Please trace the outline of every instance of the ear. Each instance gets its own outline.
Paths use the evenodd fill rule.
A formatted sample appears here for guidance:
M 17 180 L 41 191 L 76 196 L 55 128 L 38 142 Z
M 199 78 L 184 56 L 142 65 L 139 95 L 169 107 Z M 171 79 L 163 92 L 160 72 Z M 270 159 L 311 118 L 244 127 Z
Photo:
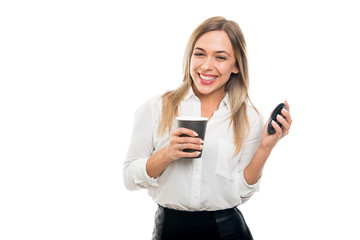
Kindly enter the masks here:
M 234 69 L 233 67 L 232 73 L 237 74 L 239 73 L 239 69 L 235 63 Z

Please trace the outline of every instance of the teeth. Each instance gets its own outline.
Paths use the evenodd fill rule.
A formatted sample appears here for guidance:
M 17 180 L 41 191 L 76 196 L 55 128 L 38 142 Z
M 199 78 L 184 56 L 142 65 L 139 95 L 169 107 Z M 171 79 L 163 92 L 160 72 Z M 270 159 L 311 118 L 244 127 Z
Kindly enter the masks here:
M 204 80 L 208 81 L 212 81 L 216 79 L 216 76 L 214 77 L 205 76 L 201 74 L 200 73 L 200 77 Z

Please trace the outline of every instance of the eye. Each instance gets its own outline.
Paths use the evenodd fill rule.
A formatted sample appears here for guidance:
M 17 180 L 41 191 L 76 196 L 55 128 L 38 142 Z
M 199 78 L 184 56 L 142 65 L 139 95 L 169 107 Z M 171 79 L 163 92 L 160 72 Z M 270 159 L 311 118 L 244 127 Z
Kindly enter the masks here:
M 194 55 L 195 56 L 204 56 L 204 54 L 199 52 L 195 52 Z
M 225 59 L 226 61 L 226 57 L 220 56 L 216 56 L 216 59 L 224 61 Z

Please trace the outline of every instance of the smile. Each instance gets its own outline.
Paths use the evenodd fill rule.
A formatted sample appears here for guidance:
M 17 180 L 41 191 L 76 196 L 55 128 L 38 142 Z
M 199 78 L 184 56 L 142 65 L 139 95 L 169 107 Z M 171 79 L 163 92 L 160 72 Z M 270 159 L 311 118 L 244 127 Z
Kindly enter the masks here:
M 207 85 L 213 84 L 216 80 L 218 77 L 219 76 L 212 75 L 202 74 L 198 73 L 199 78 L 201 83 Z

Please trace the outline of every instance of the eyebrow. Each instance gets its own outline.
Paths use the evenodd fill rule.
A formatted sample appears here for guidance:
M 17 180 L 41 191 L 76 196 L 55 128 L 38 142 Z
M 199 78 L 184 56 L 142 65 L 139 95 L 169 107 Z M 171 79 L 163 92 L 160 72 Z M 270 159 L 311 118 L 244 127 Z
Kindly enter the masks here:
M 218 50 L 220 51 L 215 51 L 215 53 L 224 53 L 230 56 L 231 56 L 229 53 L 223 50 Z M 205 50 L 199 47 L 197 47 L 194 49 L 200 50 L 206 52 Z

